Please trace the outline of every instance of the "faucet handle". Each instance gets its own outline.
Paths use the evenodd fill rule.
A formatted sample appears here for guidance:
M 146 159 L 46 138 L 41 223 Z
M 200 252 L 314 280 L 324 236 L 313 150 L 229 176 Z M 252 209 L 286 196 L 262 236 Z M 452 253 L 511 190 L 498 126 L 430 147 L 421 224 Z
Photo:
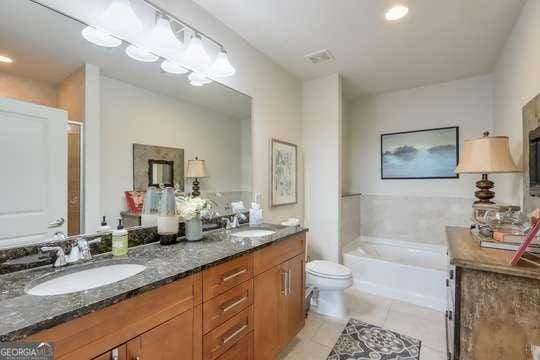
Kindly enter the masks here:
M 82 237 L 78 237 L 77 240 L 77 246 L 80 252 L 80 258 L 86 260 L 91 260 L 92 256 L 91 251 L 89 245 L 101 242 L 101 237 L 96 238 L 91 240 L 86 240 L 86 239 Z
M 66 256 L 62 247 L 58 246 L 45 246 L 40 248 L 41 251 L 44 252 L 56 251 L 56 258 L 55 262 L 53 266 L 56 267 L 66 266 L 67 262 Z

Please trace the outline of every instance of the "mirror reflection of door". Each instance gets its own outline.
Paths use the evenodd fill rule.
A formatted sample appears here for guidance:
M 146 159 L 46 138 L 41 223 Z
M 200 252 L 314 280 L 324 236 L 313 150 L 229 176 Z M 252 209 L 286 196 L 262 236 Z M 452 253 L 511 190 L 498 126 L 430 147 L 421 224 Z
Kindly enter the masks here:
M 149 160 L 149 167 L 148 171 L 149 175 L 149 186 L 174 186 L 174 161 L 160 160 Z
M 82 146 L 82 128 L 83 124 L 78 122 L 69 121 L 68 124 L 68 202 L 68 235 L 75 235 L 81 233 L 81 178 L 82 164 L 81 160 Z

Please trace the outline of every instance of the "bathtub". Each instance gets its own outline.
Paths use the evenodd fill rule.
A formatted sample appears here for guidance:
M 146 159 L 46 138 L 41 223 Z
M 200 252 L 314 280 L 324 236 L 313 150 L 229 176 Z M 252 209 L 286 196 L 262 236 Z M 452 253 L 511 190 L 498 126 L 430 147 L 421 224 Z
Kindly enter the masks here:
M 447 259 L 445 246 L 434 245 L 405 241 L 376 238 L 362 236 L 345 247 L 343 253 L 343 263 L 352 270 L 354 278 L 354 287 L 362 291 L 404 301 L 442 311 L 446 308 L 446 284 Z

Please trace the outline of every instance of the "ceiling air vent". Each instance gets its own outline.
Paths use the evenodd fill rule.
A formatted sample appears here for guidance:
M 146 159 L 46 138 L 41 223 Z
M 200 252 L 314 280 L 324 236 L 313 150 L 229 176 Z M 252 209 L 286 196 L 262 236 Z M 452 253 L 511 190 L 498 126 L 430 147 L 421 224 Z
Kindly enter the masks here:
M 321 62 L 333 60 L 336 58 L 334 56 L 329 50 L 326 49 L 318 51 L 305 55 L 305 57 L 308 59 L 314 64 L 317 64 Z

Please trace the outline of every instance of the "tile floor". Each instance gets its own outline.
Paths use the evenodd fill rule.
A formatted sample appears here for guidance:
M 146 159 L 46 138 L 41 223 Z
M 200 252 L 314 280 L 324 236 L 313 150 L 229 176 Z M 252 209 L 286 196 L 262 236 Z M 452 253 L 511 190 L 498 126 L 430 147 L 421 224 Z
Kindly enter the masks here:
M 399 301 L 364 293 L 354 289 L 348 289 L 346 292 L 350 316 L 363 321 L 422 340 L 420 360 L 446 360 L 445 345 L 444 314 L 440 312 Z M 327 356 L 343 329 L 347 321 L 343 319 L 325 317 L 310 311 L 305 326 L 287 348 L 281 353 L 281 360 L 324 360 Z

